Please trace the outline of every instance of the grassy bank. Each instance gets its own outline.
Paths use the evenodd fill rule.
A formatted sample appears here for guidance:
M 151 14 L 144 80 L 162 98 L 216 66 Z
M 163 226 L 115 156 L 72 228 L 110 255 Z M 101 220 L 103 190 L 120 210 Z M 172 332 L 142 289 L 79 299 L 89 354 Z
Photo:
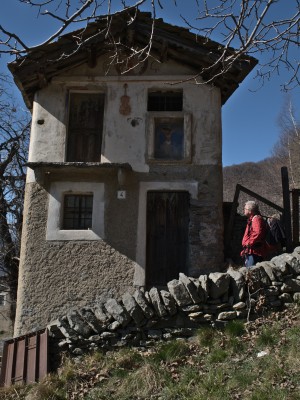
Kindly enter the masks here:
M 285 311 L 267 316 L 252 322 L 231 321 L 223 331 L 208 327 L 200 329 L 194 337 L 187 340 L 180 339 L 162 343 L 146 349 L 122 349 L 104 354 L 98 353 L 75 359 L 66 359 L 57 374 L 49 376 L 42 382 L 31 386 L 15 387 L 0 391 L 0 399 L 53 400 L 69 399 L 102 400 L 203 400 L 226 399 L 277 400 L 295 400 L 300 398 L 300 307 L 295 305 Z

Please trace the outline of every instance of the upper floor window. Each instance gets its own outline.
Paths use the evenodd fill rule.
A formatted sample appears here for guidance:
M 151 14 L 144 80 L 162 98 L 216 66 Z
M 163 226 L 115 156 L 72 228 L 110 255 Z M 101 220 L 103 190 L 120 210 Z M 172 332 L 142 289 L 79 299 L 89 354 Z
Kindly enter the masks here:
M 100 162 L 101 156 L 102 137 L 103 125 L 104 103 L 104 94 L 98 93 L 76 93 L 71 92 L 69 100 L 69 116 L 68 129 L 67 152 L 66 157 L 67 161 L 80 162 Z
M 148 111 L 182 111 L 183 105 L 183 95 L 182 91 L 157 91 L 153 92 L 148 92 Z

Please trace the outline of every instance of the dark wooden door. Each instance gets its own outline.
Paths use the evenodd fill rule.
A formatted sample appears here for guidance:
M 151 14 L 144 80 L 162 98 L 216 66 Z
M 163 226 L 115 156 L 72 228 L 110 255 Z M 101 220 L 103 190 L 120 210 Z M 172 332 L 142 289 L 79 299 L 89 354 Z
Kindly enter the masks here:
M 176 192 L 166 191 L 162 192 L 154 191 L 147 194 L 147 235 L 146 258 L 146 287 L 157 286 L 165 286 L 167 282 L 173 279 L 178 279 L 179 272 L 187 272 L 188 244 L 189 206 L 189 192 Z

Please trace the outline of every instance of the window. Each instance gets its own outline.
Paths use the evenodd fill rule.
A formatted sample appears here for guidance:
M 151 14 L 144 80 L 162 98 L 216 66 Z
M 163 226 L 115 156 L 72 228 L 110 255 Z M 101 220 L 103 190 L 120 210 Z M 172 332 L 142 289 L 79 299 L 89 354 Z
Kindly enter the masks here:
M 148 111 L 182 111 L 183 103 L 183 95 L 182 91 L 169 92 L 162 92 L 159 91 L 155 92 L 149 92 L 148 97 Z
M 47 224 L 46 236 L 46 240 L 97 240 L 104 239 L 104 183 L 94 182 L 52 182 L 50 187 Z
M 183 91 L 153 91 L 148 93 L 148 161 L 153 162 L 164 162 L 168 163 L 177 162 L 190 162 L 191 132 L 191 119 L 189 114 L 183 112 Z
M 66 160 L 72 162 L 100 162 L 101 156 L 103 122 L 104 104 L 104 94 L 96 93 L 70 93 L 69 102 L 69 115 L 68 130 L 67 151 Z
M 63 224 L 63 229 L 92 229 L 92 217 L 93 199 L 93 195 L 65 195 L 64 198 Z

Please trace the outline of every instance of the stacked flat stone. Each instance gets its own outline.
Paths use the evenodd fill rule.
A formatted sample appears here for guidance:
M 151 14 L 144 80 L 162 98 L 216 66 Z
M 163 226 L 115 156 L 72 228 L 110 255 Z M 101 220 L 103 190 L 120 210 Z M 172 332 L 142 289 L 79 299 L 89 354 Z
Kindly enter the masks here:
M 148 291 L 136 290 L 134 294 L 126 293 L 119 299 L 109 298 L 103 303 L 77 310 L 70 310 L 68 314 L 59 318 L 48 325 L 49 334 L 59 350 L 66 349 L 74 354 L 81 354 L 86 351 L 98 348 L 108 349 L 124 346 L 147 346 L 158 340 L 165 340 L 173 338 L 190 336 L 203 324 L 221 325 L 237 318 L 247 318 L 255 309 L 257 302 L 263 298 L 263 306 L 267 309 L 278 309 L 289 303 L 300 302 L 300 247 L 296 247 L 293 253 L 280 255 L 267 262 L 262 262 L 249 269 L 241 268 L 237 270 L 230 268 L 225 272 L 216 272 L 196 278 L 180 273 L 178 278 L 167 283 L 167 290 L 160 290 L 154 287 Z

